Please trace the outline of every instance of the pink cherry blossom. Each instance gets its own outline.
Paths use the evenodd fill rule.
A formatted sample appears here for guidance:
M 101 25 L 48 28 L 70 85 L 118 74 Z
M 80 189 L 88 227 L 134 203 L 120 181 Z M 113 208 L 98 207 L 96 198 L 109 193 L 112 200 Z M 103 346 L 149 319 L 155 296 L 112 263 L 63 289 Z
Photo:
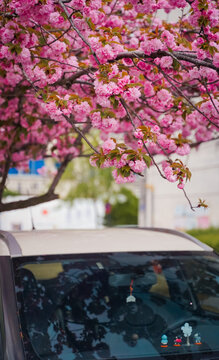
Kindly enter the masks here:
M 101 147 L 102 147 L 103 151 L 105 154 L 110 152 L 110 151 L 115 149 L 116 145 L 115 141 L 113 139 L 109 139 L 103 143 Z
M 178 21 L 173 19 L 171 25 L 157 16 L 159 9 L 166 15 L 173 11 L 181 11 L 188 6 L 187 0 L 130 0 L 106 2 L 103 0 L 80 0 L 62 1 L 16 0 L 0 1 L 1 22 L 0 31 L 0 108 L 1 116 L 0 139 L 0 172 L 3 176 L 8 167 L 6 160 L 10 154 L 11 166 L 27 170 L 28 160 L 52 157 L 62 164 L 75 157 L 89 153 L 89 146 L 93 155 L 90 161 L 93 166 L 112 167 L 114 179 L 120 184 L 135 181 L 135 174 L 141 174 L 146 166 L 144 159 L 151 158 L 151 166 L 156 165 L 168 181 L 177 182 L 178 188 L 183 189 L 190 175 L 183 163 L 183 157 L 189 154 L 191 148 L 202 142 L 213 140 L 218 137 L 219 121 L 218 111 L 219 103 L 217 99 L 219 82 L 218 76 L 219 56 L 219 36 L 215 29 L 218 23 L 218 5 L 216 1 L 205 0 L 203 4 L 199 0 L 189 1 L 190 11 Z M 179 167 L 173 166 L 171 160 L 174 155 L 182 160 Z M 157 155 L 162 158 L 163 164 L 158 161 Z M 2 206 L 0 197 L 0 212 Z
M 158 91 L 157 96 L 158 100 L 165 104 L 166 103 L 170 101 L 171 99 L 171 95 L 169 91 L 165 89 L 161 89 L 163 90 Z

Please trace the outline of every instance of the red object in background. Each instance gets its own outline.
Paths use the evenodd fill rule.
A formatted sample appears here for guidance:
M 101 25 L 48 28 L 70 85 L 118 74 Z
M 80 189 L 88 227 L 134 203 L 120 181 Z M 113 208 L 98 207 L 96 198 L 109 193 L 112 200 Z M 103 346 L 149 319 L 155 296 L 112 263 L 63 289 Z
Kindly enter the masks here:
M 198 223 L 198 227 L 204 229 L 208 228 L 210 225 L 210 223 L 209 216 L 201 216 L 197 218 Z
M 47 209 L 43 209 L 42 212 L 43 215 L 47 215 L 48 214 L 48 210 Z
M 111 210 L 112 207 L 110 203 L 106 203 L 105 206 L 105 213 L 108 214 L 112 211 Z
M 156 274 L 161 274 L 162 272 L 162 266 L 156 261 L 154 261 L 153 265 L 153 269 Z

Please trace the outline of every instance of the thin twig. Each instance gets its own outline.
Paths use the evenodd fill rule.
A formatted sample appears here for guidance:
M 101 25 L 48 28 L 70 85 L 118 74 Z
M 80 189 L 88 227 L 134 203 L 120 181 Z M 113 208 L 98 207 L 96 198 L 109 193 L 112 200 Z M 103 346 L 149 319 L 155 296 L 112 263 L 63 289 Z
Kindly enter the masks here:
M 159 69 L 165 78 L 174 88 L 192 107 L 204 117 L 208 120 L 208 122 L 218 128 L 219 128 L 219 126 L 211 120 L 210 121 L 209 117 L 204 114 L 199 108 L 194 105 L 191 101 L 177 86 L 171 81 L 169 76 L 163 72 L 161 68 L 159 66 Z
M 94 147 L 84 134 L 76 125 L 76 124 L 73 119 L 69 118 L 65 115 L 63 115 L 67 121 L 67 122 L 71 124 L 71 125 L 78 134 L 80 134 L 80 135 L 85 141 L 89 146 L 95 153 L 100 154 L 98 150 Z
M 159 173 L 161 176 L 162 177 L 167 180 L 165 176 L 162 173 L 159 167 L 154 159 L 153 155 L 151 154 L 144 141 L 143 140 L 143 145 L 149 156 L 152 160 Z M 126 104 L 124 99 L 120 99 L 120 101 L 126 111 L 127 115 L 129 118 L 135 130 L 136 130 L 136 127 L 133 121 L 128 109 L 127 104 Z
M 130 121 L 131 122 L 134 129 L 136 130 L 136 127 L 130 114 L 126 103 L 124 99 L 123 100 L 121 97 L 120 102 L 124 108 Z
M 82 40 L 89 48 L 97 63 L 98 64 L 100 65 L 99 59 L 97 57 L 90 44 L 81 33 L 75 25 L 67 10 L 65 5 L 62 0 L 58 0 L 58 2 L 64 11 L 74 31 L 76 31 L 78 35 Z
M 217 113 L 219 114 L 219 112 L 214 102 L 210 93 L 204 80 L 204 78 L 202 82 L 200 81 L 201 84 L 204 85 L 204 86 L 209 97 Z
M 184 188 L 182 189 L 184 194 L 184 195 L 188 202 L 192 211 L 195 211 L 195 208 L 192 204 Z
M 38 92 L 38 89 L 30 79 L 28 75 L 26 73 L 21 63 L 20 65 L 21 70 L 23 74 L 23 75 L 25 78 L 31 85 L 36 92 Z
M 52 194 L 54 193 L 55 189 L 63 174 L 69 162 L 73 159 L 73 155 L 72 154 L 68 154 L 65 158 L 63 162 L 62 162 L 60 167 L 59 167 L 57 172 L 49 188 L 47 193 L 51 195 Z

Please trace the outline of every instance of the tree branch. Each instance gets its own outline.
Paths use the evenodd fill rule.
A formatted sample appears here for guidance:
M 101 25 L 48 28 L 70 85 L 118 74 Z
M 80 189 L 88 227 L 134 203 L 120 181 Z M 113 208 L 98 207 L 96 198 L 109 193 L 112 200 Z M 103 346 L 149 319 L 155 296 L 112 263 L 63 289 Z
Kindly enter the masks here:
M 84 134 L 76 125 L 73 119 L 71 118 L 69 118 L 65 115 L 63 115 L 69 124 L 71 124 L 71 125 L 74 129 L 85 141 L 89 146 L 95 153 L 99 154 L 99 152 L 91 143 Z
M 113 63 L 118 60 L 126 58 L 132 58 L 130 59 L 140 58 L 145 59 L 149 58 L 153 59 L 157 57 L 170 56 L 178 60 L 183 60 L 189 62 L 198 66 L 203 66 L 214 69 L 219 73 L 219 69 L 208 60 L 208 61 L 201 60 L 197 59 L 195 54 L 194 53 L 188 54 L 186 51 L 186 54 L 179 52 L 175 52 L 171 53 L 166 51 L 162 51 L 158 50 L 158 51 L 148 55 L 141 51 L 137 51 L 123 52 L 117 55 L 115 59 L 107 61 L 110 63 Z M 98 69 L 94 67 L 91 67 L 86 69 L 80 70 L 67 79 L 61 79 L 56 82 L 57 83 L 52 84 L 52 86 L 61 85 L 71 85 L 77 79 L 84 75 L 88 75 L 91 72 L 96 72 Z M 180 65 L 184 68 L 186 67 L 180 63 Z
M 63 162 L 62 161 L 61 165 L 58 170 L 56 175 L 55 176 L 49 188 L 47 193 L 50 194 L 54 194 L 55 189 L 63 174 L 69 162 L 72 160 L 73 156 L 70 154 L 68 155 L 67 155 Z
M 188 202 L 192 211 L 195 211 L 195 208 L 192 204 L 184 188 L 182 189 L 184 194 L 184 195 Z
M 209 123 L 218 128 L 219 128 L 219 126 L 211 120 L 210 121 L 209 117 L 204 114 L 198 107 L 194 105 L 190 99 L 181 91 L 179 87 L 177 87 L 170 79 L 172 78 L 168 75 L 164 73 L 160 67 L 158 67 L 159 70 L 163 75 L 167 81 L 176 91 L 177 92 L 198 112 L 205 118 L 206 118 Z
M 203 60 L 199 60 L 194 53 L 190 54 L 187 51 L 186 54 L 185 54 L 173 51 L 172 55 L 178 60 L 181 60 L 195 64 L 197 66 L 202 66 L 206 67 L 211 68 L 219 72 L 219 68 L 214 65 L 213 64 L 209 59 Z M 127 58 L 132 58 L 130 59 L 137 58 L 142 58 L 144 59 L 149 58 L 153 59 L 157 57 L 170 56 L 169 52 L 165 51 L 157 50 L 159 51 L 149 54 L 151 55 L 147 55 L 142 51 L 137 51 L 123 52 L 117 55 L 117 56 L 114 60 L 110 60 L 109 62 L 113 62 L 120 59 Z
M 219 140 L 219 135 L 218 137 L 212 138 L 208 140 L 202 141 L 197 142 L 190 144 L 190 148 L 195 148 L 201 145 L 202 144 L 206 143 L 207 142 L 216 141 L 214 140 Z
M 34 206 L 43 203 L 54 200 L 59 198 L 59 195 L 54 193 L 55 189 L 63 174 L 68 164 L 72 159 L 73 158 L 72 154 L 70 154 L 66 156 L 66 157 L 59 168 L 52 182 L 49 187 L 48 191 L 44 194 L 39 196 L 35 196 L 25 200 L 20 200 L 8 203 L 0 203 L 0 212 L 10 211 L 13 210 L 25 208 L 30 206 Z
M 144 141 L 143 142 L 143 146 L 147 152 L 149 156 L 153 162 L 159 173 L 161 177 L 167 180 L 165 176 L 162 173 L 159 167 L 154 159 L 153 155 L 151 154 Z M 132 125 L 136 131 L 136 127 L 129 112 L 128 108 L 124 99 L 120 99 L 120 101 L 126 112 L 132 124 Z
M 58 194 L 50 193 L 46 193 L 46 194 L 39 196 L 28 198 L 30 199 L 16 201 L 8 203 L 1 203 L 0 206 L 0 213 L 2 212 L 20 209 L 26 208 L 30 206 L 34 206 L 39 204 L 51 201 L 59 198 L 59 196 Z
M 58 80 L 58 81 L 51 85 L 54 86 L 59 85 L 57 86 L 64 85 L 71 85 L 76 80 L 82 76 L 84 75 L 88 75 L 90 73 L 88 72 L 97 71 L 97 68 L 91 67 L 86 69 L 80 70 L 72 75 L 71 77 Z
M 58 0 L 59 5 L 61 6 L 65 13 L 67 17 L 70 24 L 74 31 L 76 31 L 76 32 L 81 39 L 89 48 L 97 63 L 98 64 L 100 65 L 99 59 L 97 57 L 90 44 L 89 43 L 81 33 L 75 25 L 71 17 L 68 12 L 66 7 L 62 0 Z
M 10 168 L 11 160 L 10 156 L 8 154 L 5 164 L 4 171 L 2 177 L 2 179 L 0 185 L 0 203 L 1 205 L 3 193 L 5 186 L 8 174 Z

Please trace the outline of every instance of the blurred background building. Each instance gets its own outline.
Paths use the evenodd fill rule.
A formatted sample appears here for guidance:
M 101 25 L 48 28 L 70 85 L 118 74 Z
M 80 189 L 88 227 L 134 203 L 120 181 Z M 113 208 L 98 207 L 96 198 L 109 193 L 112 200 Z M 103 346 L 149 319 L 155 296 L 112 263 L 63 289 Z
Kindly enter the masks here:
M 185 188 L 189 198 L 193 205 L 197 204 L 199 198 L 206 200 L 209 207 L 205 209 L 198 209 L 192 211 L 182 191 L 178 189 L 176 183 L 170 183 L 161 178 L 154 166 L 146 171 L 144 178 L 138 177 L 136 183 L 127 185 L 125 191 L 123 186 L 115 186 L 113 181 L 108 181 L 110 172 L 105 173 L 105 168 L 101 174 L 95 173 L 93 169 L 83 170 L 82 174 L 88 187 L 84 192 L 80 177 L 76 186 L 71 189 L 72 183 L 71 174 L 63 180 L 58 190 L 64 200 L 67 193 L 72 192 L 71 201 L 57 200 L 26 209 L 11 211 L 0 214 L 0 228 L 6 230 L 28 230 L 32 228 L 33 222 L 36 229 L 57 228 L 96 228 L 104 225 L 133 224 L 138 222 L 140 226 L 151 226 L 173 228 L 183 230 L 187 230 L 195 228 L 207 228 L 211 226 L 219 227 L 219 141 L 213 141 L 201 145 L 198 150 L 193 149 L 185 161 L 192 172 L 191 182 L 186 184 Z M 48 175 L 54 170 L 54 164 L 45 164 L 43 160 L 36 162 L 32 161 L 29 165 L 29 173 L 20 173 L 15 169 L 11 169 L 7 186 L 9 190 L 20 194 L 12 197 L 8 195 L 4 201 L 13 201 L 45 192 L 51 179 Z M 78 159 L 77 170 L 75 178 L 77 178 L 80 165 L 80 159 Z M 38 169 L 49 168 L 45 174 Z M 101 176 L 103 185 L 98 182 Z M 156 157 L 158 164 L 160 157 Z M 103 182 L 108 182 L 105 187 Z M 137 197 L 139 201 L 137 206 Z
M 151 168 L 146 174 L 145 178 L 141 180 L 140 188 L 139 223 L 142 226 L 149 226 L 168 227 L 186 230 L 194 228 L 206 228 L 212 226 L 219 226 L 219 140 L 200 145 L 198 149 L 193 149 L 184 161 L 192 172 L 192 177 L 190 182 L 186 184 L 185 189 L 191 202 L 195 206 L 198 202 L 199 198 L 204 199 L 208 205 L 207 209 L 200 208 L 192 211 L 182 191 L 177 188 L 176 184 L 165 181 L 158 173 L 155 167 Z

